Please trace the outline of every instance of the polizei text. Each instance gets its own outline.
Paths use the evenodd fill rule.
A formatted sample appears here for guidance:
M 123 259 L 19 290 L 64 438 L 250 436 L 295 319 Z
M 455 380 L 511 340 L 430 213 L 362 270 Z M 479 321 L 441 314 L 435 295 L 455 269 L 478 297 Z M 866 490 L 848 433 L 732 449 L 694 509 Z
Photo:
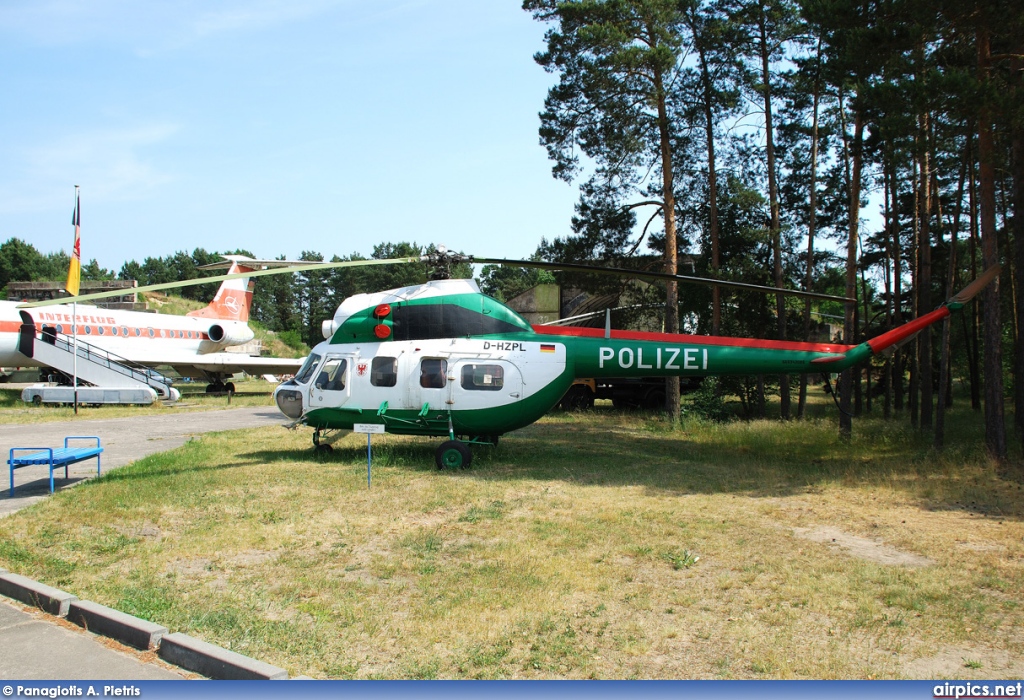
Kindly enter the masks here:
M 614 362 L 619 368 L 655 369 L 708 371 L 708 350 L 704 348 L 684 348 L 668 347 L 664 348 L 622 347 L 618 351 L 610 347 L 599 347 L 599 369 Z

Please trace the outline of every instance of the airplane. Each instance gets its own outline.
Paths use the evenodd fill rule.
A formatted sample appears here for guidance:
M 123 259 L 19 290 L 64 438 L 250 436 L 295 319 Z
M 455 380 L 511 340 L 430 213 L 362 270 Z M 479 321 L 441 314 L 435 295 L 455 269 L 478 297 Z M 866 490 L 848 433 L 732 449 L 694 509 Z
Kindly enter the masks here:
M 837 373 L 902 344 L 924 329 L 963 307 L 1000 272 L 996 265 L 935 310 L 859 345 L 621 331 L 553 326 L 532 326 L 517 312 L 481 292 L 474 280 L 444 278 L 456 263 L 510 264 L 559 270 L 610 271 L 581 265 L 483 258 L 451 253 L 442 248 L 422 257 L 315 264 L 305 269 L 429 261 L 437 278 L 423 284 L 349 297 L 321 327 L 325 340 L 314 347 L 294 377 L 275 388 L 274 401 L 293 427 L 310 426 L 315 451 L 330 452 L 332 443 L 359 424 L 376 424 L 389 433 L 447 438 L 434 451 L 438 469 L 466 468 L 472 463 L 471 445 L 497 445 L 501 436 L 535 422 L 554 407 L 577 378 Z M 715 284 L 780 293 L 777 288 L 659 273 L 614 270 L 635 277 Z M 783 289 L 786 294 L 846 299 Z M 251 274 L 274 274 L 293 270 L 266 270 Z
M 238 255 L 226 255 L 222 263 L 207 265 L 204 269 L 228 268 L 235 277 L 224 281 L 208 306 L 181 316 L 100 308 L 80 303 L 75 310 L 66 297 L 61 303 L 37 309 L 21 308 L 21 302 L 0 301 L 0 367 L 47 366 L 19 352 L 19 338 L 24 324 L 31 324 L 45 341 L 61 335 L 70 341 L 77 321 L 77 335 L 79 342 L 145 367 L 170 366 L 182 376 L 208 381 L 207 392 L 235 391 L 231 375 L 244 371 L 251 374 L 293 374 L 301 365 L 302 359 L 252 357 L 245 354 L 226 352 L 227 348 L 244 344 L 253 339 L 254 334 L 248 323 L 253 286 L 246 275 L 262 268 L 293 266 L 297 262 L 258 260 Z

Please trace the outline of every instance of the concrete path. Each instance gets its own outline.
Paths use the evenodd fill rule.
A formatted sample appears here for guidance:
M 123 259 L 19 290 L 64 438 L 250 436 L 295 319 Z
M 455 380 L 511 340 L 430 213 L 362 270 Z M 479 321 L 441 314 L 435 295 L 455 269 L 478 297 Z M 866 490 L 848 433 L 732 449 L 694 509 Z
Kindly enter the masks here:
M 154 654 L 145 655 L 115 649 L 112 643 L 80 630 L 64 626 L 45 614 L 29 610 L 0 597 L 0 680 L 183 680 L 187 673 L 151 658 Z
M 125 465 L 150 454 L 175 448 L 185 443 L 190 437 L 204 433 L 254 427 L 283 425 L 286 420 L 274 407 L 256 407 L 133 418 L 56 422 L 26 425 L 0 425 L 0 453 L 4 469 L 0 499 L 0 518 L 49 497 L 48 467 L 24 467 L 15 471 L 15 495 L 9 496 L 9 471 L 6 463 L 10 448 L 24 446 L 61 446 L 67 435 L 98 435 L 104 448 L 102 467 L 104 472 Z M 107 679 L 146 680 L 181 679 L 186 675 L 153 658 L 153 654 L 133 654 L 116 649 L 110 642 L 0 596 L 0 679 L 23 680 Z M 70 481 L 54 478 L 58 490 L 96 475 L 95 459 L 69 467 Z
M 10 473 L 7 461 L 10 449 L 16 447 L 62 447 L 66 436 L 99 436 L 104 450 L 101 463 L 104 472 L 130 463 L 148 455 L 172 449 L 186 443 L 190 437 L 203 433 L 266 426 L 280 426 L 289 421 L 274 407 L 267 406 L 196 412 L 134 418 L 130 417 L 104 420 L 75 420 L 23 425 L 0 425 L 0 451 L 3 477 L 0 481 L 0 518 L 49 497 L 49 471 L 47 466 L 22 467 L 14 471 L 15 496 L 10 496 Z M 69 466 L 69 480 L 63 480 L 64 469 L 55 470 L 55 488 L 59 489 L 96 475 L 96 459 L 91 459 Z

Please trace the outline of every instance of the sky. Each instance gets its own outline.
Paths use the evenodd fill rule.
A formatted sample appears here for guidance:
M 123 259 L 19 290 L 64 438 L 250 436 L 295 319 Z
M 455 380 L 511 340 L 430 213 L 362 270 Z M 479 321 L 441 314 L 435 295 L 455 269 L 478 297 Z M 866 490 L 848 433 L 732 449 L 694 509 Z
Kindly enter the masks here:
M 438 243 L 483 257 L 522 258 L 534 252 L 542 239 L 567 234 L 578 188 L 553 178 L 545 150 L 538 142 L 539 111 L 554 78 L 534 62 L 533 55 L 543 48 L 544 26 L 521 9 L 521 0 L 146 0 L 4 0 L 0 9 L 0 241 L 21 237 L 44 253 L 72 249 L 75 185 L 81 186 L 82 258 L 118 272 L 124 260 L 166 256 L 178 251 L 248 249 L 258 257 L 369 254 L 378 242 Z

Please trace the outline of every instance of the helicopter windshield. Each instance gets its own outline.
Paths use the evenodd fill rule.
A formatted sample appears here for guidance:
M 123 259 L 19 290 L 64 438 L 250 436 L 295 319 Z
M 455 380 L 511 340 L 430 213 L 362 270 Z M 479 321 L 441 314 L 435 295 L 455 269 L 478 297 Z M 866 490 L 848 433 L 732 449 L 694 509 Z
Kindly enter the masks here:
M 295 377 L 295 381 L 300 384 L 306 384 L 313 375 L 314 370 L 321 360 L 321 356 L 312 352 L 309 356 Z

